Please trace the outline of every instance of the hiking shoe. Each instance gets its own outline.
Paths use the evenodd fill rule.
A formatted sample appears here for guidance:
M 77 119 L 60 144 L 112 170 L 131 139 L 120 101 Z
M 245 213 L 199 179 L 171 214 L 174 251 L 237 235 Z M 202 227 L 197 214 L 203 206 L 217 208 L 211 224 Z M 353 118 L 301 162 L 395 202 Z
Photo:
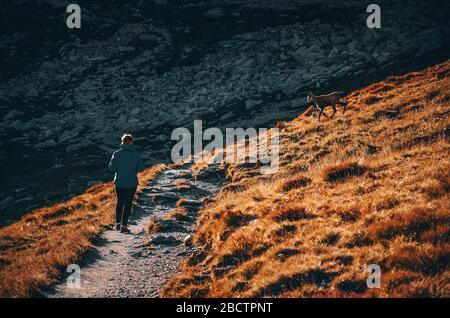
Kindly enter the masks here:
M 121 227 L 120 233 L 121 231 L 121 233 L 125 233 L 128 234 L 132 232 L 128 229 L 128 227 L 124 225 L 122 226 Z
M 116 223 L 114 227 L 113 226 L 113 230 L 118 231 L 122 230 L 121 229 L 121 224 L 120 223 Z

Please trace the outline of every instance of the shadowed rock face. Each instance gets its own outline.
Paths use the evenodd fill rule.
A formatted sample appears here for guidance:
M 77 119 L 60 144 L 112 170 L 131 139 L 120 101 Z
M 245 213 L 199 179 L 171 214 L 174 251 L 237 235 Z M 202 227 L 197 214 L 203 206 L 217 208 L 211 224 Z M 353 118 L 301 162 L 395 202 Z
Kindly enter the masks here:
M 170 160 L 170 135 L 173 128 L 181 126 L 191 127 L 194 119 L 203 119 L 207 126 L 230 127 L 269 126 L 278 120 L 291 118 L 304 108 L 306 91 L 349 90 L 392 74 L 433 64 L 448 57 L 449 5 L 443 1 L 411 1 L 405 2 L 378 1 L 382 9 L 382 29 L 370 31 L 366 26 L 366 5 L 359 1 L 250 1 L 246 0 L 226 1 L 110 1 L 104 6 L 87 1 L 77 1 L 82 10 L 81 30 L 66 29 L 65 1 L 49 0 L 40 3 L 25 0 L 4 5 L 0 27 L 3 32 L 0 37 L 0 159 L 2 163 L 0 201 L 0 225 L 34 208 L 55 202 L 80 192 L 92 183 L 112 179 L 106 170 L 106 164 L 123 131 L 135 133 L 147 164 Z

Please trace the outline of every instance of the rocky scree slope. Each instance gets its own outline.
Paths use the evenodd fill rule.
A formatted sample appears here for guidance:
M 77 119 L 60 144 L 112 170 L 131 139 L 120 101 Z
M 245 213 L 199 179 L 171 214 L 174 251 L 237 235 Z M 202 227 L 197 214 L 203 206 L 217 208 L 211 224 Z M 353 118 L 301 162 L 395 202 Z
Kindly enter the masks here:
M 148 164 L 168 160 L 171 146 L 170 133 L 174 127 L 192 125 L 193 119 L 204 119 L 206 126 L 262 126 L 294 117 L 304 105 L 304 93 L 311 89 L 322 92 L 339 88 L 345 90 L 407 67 L 424 64 L 448 54 L 449 4 L 444 1 L 378 1 L 383 8 L 383 25 L 381 30 L 369 30 L 365 25 L 366 5 L 360 1 L 238 1 L 110 1 L 107 7 L 86 1 L 79 2 L 83 10 L 82 30 L 68 30 L 65 25 L 65 1 L 49 0 L 37 2 L 26 0 L 4 4 L 0 27 L 4 31 L 0 38 L 0 159 L 3 163 L 0 202 L 2 224 L 16 220 L 18 215 L 78 194 L 91 185 L 111 178 L 104 166 L 123 131 L 134 132 Z

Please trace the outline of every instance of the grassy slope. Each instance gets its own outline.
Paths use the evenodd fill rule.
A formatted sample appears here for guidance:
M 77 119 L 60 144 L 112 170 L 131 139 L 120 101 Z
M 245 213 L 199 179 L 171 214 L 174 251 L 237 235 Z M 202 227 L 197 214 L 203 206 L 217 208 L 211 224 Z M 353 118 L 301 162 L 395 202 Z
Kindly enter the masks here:
M 82 254 L 92 245 L 92 241 L 102 230 L 113 222 L 114 216 L 114 203 L 115 197 L 112 183 L 106 183 L 91 187 L 84 193 L 66 202 L 46 208 L 38 209 L 26 215 L 18 222 L 0 229 L 0 296 L 7 297 L 24 297 L 39 295 L 40 288 L 54 283 L 59 277 L 62 271 L 67 265 L 77 262 Z M 155 166 L 147 169 L 140 174 L 139 178 L 142 185 L 146 185 L 164 166 Z
M 325 118 L 320 122 L 303 114 L 291 122 L 277 124 L 281 129 L 281 167 L 277 173 L 269 177 L 261 176 L 250 165 L 232 165 L 227 167 L 233 182 L 202 210 L 194 240 L 201 250 L 184 263 L 182 273 L 169 282 L 161 295 L 167 297 L 259 297 L 268 296 L 291 297 L 449 296 L 450 220 L 449 193 L 450 185 L 449 164 L 450 61 L 421 72 L 417 72 L 398 77 L 392 77 L 346 96 L 349 106 L 343 116 L 340 108 L 332 121 Z M 380 264 L 382 271 L 382 289 L 367 289 L 365 268 L 372 263 Z

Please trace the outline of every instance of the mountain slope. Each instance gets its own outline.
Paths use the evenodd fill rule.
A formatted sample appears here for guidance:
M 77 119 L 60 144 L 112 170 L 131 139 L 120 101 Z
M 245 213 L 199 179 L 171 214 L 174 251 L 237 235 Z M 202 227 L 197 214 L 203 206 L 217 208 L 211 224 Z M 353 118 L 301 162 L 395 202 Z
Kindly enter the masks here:
M 449 196 L 450 182 L 449 165 L 450 61 L 428 69 L 397 77 L 391 77 L 345 96 L 349 106 L 344 116 L 340 109 L 332 120 L 326 119 L 320 122 L 306 113 L 291 122 L 280 123 L 280 170 L 269 177 L 258 174 L 257 168 L 246 164 L 227 166 L 228 172 L 233 181 L 201 211 L 194 243 L 200 250 L 184 263 L 182 273 L 169 282 L 161 296 L 170 297 L 310 297 L 431 296 L 436 297 L 449 296 L 450 221 Z M 381 266 L 381 289 L 368 289 L 366 282 L 369 274 L 366 270 L 368 263 Z
M 182 0 L 146 1 L 137 0 L 100 2 L 81 1 L 82 29 L 70 30 L 66 27 L 66 2 L 59 0 L 24 0 L 6 2 L 2 9 L 0 44 L 0 158 L 2 164 L 0 190 L 0 226 L 12 223 L 30 211 L 74 197 L 95 183 L 110 181 L 111 176 L 105 167 L 123 132 L 133 133 L 147 165 L 169 161 L 171 148 L 170 133 L 177 127 L 192 127 L 193 120 L 202 118 L 209 127 L 231 127 L 240 125 L 270 128 L 277 121 L 291 119 L 298 113 L 298 106 L 304 103 L 303 94 L 312 88 L 353 90 L 391 74 L 403 73 L 435 64 L 449 58 L 450 17 L 450 2 L 439 0 L 409 0 L 406 6 L 403 1 L 377 0 L 382 9 L 383 25 L 378 31 L 366 27 L 367 2 L 357 0 L 216 0 L 212 1 Z
M 62 272 L 68 265 L 79 261 L 81 257 L 93 244 L 94 239 L 114 222 L 114 202 L 115 198 L 114 189 L 111 182 L 92 186 L 82 194 L 67 201 L 49 207 L 38 209 L 26 215 L 19 222 L 0 228 L 0 297 L 20 297 L 41 296 L 40 288 L 56 283 Z M 144 186 L 154 178 L 165 166 L 150 167 L 140 174 L 140 183 Z M 138 193 L 142 191 L 143 187 L 139 186 Z
M 450 217 L 449 212 L 449 154 L 448 135 L 450 104 L 450 61 L 422 71 L 388 79 L 347 95 L 348 107 L 343 116 L 341 108 L 332 120 L 324 119 L 320 123 L 307 112 L 290 122 L 279 122 L 276 127 L 281 128 L 280 170 L 272 175 L 260 175 L 258 166 L 246 164 L 224 166 L 231 181 L 213 199 L 204 201 L 206 205 L 200 213 L 193 245 L 199 250 L 187 259 L 180 275 L 169 281 L 161 296 L 177 297 L 220 296 L 226 297 L 297 296 L 449 296 L 448 279 Z M 93 239 L 112 222 L 114 197 L 111 182 L 92 187 L 83 194 L 65 202 L 27 214 L 19 222 L 0 228 L 0 295 L 9 297 L 41 295 L 39 289 L 56 282 L 65 266 L 76 261 L 93 243 Z M 379 264 L 382 271 L 382 289 L 366 289 L 367 264 Z M 164 166 L 146 169 L 139 178 L 145 186 Z M 192 170 L 197 174 L 205 167 L 200 164 Z

